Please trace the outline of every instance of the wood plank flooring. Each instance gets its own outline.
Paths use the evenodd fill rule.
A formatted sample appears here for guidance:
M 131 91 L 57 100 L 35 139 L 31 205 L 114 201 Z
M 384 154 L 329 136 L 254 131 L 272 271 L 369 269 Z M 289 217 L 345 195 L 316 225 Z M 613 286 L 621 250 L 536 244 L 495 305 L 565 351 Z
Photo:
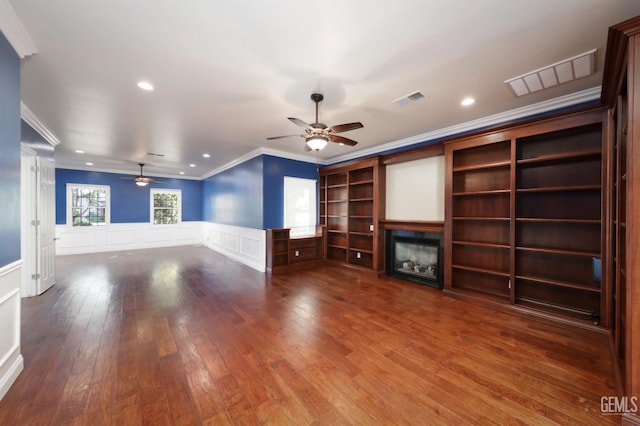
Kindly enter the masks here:
M 456 424 L 619 424 L 620 417 L 601 415 L 599 398 L 615 394 L 606 336 L 590 332 L 499 312 L 447 297 L 435 289 L 334 266 L 270 278 L 204 247 L 184 247 L 59 257 L 57 261 L 57 284 L 42 296 L 22 300 L 22 350 L 26 367 L 0 405 L 0 425 L 84 424 L 88 425 L 307 424 Z

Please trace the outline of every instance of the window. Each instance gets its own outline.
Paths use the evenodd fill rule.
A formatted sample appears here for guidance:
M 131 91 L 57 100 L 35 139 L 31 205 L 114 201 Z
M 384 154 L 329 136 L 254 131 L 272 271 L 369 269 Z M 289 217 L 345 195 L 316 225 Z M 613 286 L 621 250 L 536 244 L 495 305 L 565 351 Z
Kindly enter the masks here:
M 151 208 L 151 220 L 152 224 L 178 224 L 181 220 L 181 190 L 176 190 L 150 189 L 151 198 L 150 202 Z
M 110 187 L 102 185 L 93 185 L 67 184 L 67 223 L 74 227 L 79 226 L 101 226 L 108 225 L 110 220 Z
M 291 229 L 290 236 L 312 235 L 315 234 L 316 218 L 316 180 L 312 179 L 290 177 L 284 176 L 284 227 Z

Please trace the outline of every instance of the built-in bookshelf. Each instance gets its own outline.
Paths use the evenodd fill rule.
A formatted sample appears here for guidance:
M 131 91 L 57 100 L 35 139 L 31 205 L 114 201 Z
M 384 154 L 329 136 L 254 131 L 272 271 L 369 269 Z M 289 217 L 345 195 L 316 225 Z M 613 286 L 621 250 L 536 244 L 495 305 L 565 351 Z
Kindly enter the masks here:
M 447 177 L 446 194 L 447 216 L 445 222 L 445 290 L 451 292 L 585 324 L 601 324 L 604 303 L 602 287 L 606 279 L 599 276 L 603 250 L 603 111 L 593 110 L 510 129 L 445 143 Z
M 320 195 L 319 199 L 320 223 L 326 224 L 327 231 L 326 246 L 326 259 L 377 271 L 383 269 L 383 259 L 380 251 L 383 247 L 382 234 L 378 229 L 377 222 L 384 218 L 384 195 L 380 188 L 384 188 L 384 168 L 377 157 L 342 165 L 322 168 L 320 172 Z
M 290 237 L 290 229 L 286 228 L 272 229 L 266 229 L 267 253 L 267 272 L 274 274 L 305 267 L 323 260 L 324 256 L 325 227 L 321 226 L 316 228 L 316 234 L 311 236 L 295 237 Z

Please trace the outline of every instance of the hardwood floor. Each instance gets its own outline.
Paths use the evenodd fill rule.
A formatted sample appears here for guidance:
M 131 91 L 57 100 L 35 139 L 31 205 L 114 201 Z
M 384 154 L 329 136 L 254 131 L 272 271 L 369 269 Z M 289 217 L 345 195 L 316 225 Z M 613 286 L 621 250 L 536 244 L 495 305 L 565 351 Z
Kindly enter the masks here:
M 58 283 L 42 296 L 22 300 L 22 350 L 26 367 L 0 404 L 0 425 L 79 424 L 95 425 L 108 424 L 431 424 L 617 424 L 621 418 L 601 415 L 600 397 L 615 395 L 606 336 L 494 311 L 443 296 L 439 290 L 335 266 L 270 278 L 202 246 L 58 257 L 57 262 Z

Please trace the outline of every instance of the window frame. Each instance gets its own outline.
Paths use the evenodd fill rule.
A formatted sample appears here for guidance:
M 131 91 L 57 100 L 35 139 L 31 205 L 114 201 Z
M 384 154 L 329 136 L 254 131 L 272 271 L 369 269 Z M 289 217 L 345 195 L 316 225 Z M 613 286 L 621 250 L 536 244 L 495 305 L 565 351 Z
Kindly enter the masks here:
M 68 227 L 75 229 L 81 229 L 89 227 L 105 227 L 110 225 L 110 209 L 111 205 L 110 194 L 110 186 L 108 185 L 68 183 L 66 183 L 66 223 Z M 73 190 L 75 189 L 103 190 L 106 192 L 105 213 L 105 220 L 104 224 L 74 225 L 73 220 L 73 212 L 72 214 L 73 206 Z
M 180 189 L 151 188 L 149 194 L 150 192 L 150 216 L 149 221 L 151 225 L 158 226 L 173 226 L 181 224 L 182 220 L 182 190 Z M 154 220 L 155 216 L 154 197 L 155 194 L 177 194 L 177 222 L 173 224 L 155 223 Z

